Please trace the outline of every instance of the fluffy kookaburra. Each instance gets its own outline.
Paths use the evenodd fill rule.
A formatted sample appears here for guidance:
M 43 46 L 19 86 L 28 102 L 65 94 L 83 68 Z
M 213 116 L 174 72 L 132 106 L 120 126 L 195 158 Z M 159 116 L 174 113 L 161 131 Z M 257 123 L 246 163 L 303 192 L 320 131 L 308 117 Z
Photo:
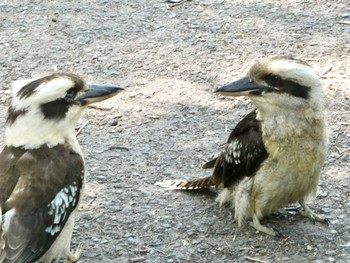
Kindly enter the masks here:
M 56 260 L 64 259 L 68 262 L 76 262 L 80 255 L 80 250 L 75 254 L 70 251 L 70 246 L 75 215 L 84 190 L 85 175 L 83 154 L 76 137 L 75 126 L 81 114 L 87 105 L 112 97 L 123 89 L 112 85 L 88 85 L 79 77 L 73 74 L 55 73 L 46 77 L 15 82 L 13 86 L 12 100 L 8 112 L 5 135 L 6 139 L 5 147 L 0 155 L 0 257 L 1 263 L 49 262 Z
M 258 230 L 271 235 L 275 234 L 274 230 L 260 224 L 261 219 L 283 206 L 297 202 L 302 206 L 302 215 L 318 221 L 325 221 L 322 217 L 312 212 L 305 202 L 308 197 L 315 194 L 322 166 L 326 156 L 328 139 L 324 109 L 323 93 L 317 72 L 305 62 L 290 58 L 282 57 L 262 58 L 250 68 L 247 76 L 237 81 L 218 89 L 217 93 L 230 96 L 248 96 L 256 108 L 238 123 L 231 133 L 223 150 L 217 158 L 205 164 L 204 168 L 214 168 L 212 176 L 194 181 L 178 183 L 178 187 L 185 189 L 202 188 L 213 186 L 224 188 L 216 199 L 220 205 L 229 201 L 235 206 L 235 217 L 238 221 L 239 227 L 246 220 L 252 220 L 251 225 Z

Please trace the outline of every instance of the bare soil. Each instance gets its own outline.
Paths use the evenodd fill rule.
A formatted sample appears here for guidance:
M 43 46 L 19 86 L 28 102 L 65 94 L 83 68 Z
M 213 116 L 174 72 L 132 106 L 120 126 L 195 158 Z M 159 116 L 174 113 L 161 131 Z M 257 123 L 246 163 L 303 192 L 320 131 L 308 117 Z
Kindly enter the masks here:
M 350 188 L 349 184 L 350 162 L 350 5 L 348 0 L 281 1 L 200 0 L 184 1 L 146 0 L 78 1 L 0 0 L 0 75 L 2 83 L 0 91 L 0 134 L 3 138 L 10 83 L 14 80 L 49 74 L 55 70 L 73 72 L 85 77 L 89 82 L 118 84 L 128 90 L 116 97 L 87 110 L 79 125 L 82 129 L 78 137 L 85 153 L 88 185 L 73 234 L 72 247 L 83 244 L 82 262 L 335 262 L 350 262 Z M 331 222 L 330 226 L 312 222 L 291 211 L 283 210 L 262 222 L 268 226 L 276 228 L 284 236 L 272 237 L 257 232 L 248 225 L 238 230 L 231 207 L 219 208 L 215 201 L 216 191 L 185 192 L 181 191 L 164 191 L 153 184 L 158 181 L 183 178 L 197 178 L 211 174 L 201 168 L 202 163 L 218 153 L 230 132 L 239 119 L 252 109 L 250 102 L 243 98 L 224 98 L 213 94 L 214 88 L 243 76 L 251 64 L 259 57 L 289 54 L 307 61 L 319 71 L 326 94 L 331 144 L 319 185 L 319 195 L 309 203 L 313 210 L 327 216 Z

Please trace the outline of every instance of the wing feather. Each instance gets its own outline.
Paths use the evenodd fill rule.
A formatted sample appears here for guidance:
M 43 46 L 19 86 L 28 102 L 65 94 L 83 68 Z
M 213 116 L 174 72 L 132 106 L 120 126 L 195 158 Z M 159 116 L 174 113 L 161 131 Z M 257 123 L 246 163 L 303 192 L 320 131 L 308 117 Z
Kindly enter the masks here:
M 256 118 L 257 114 L 256 109 L 238 123 L 236 127 L 232 131 L 223 151 L 216 160 L 213 173 L 213 177 L 219 178 L 223 183 L 224 187 L 230 187 L 246 176 L 253 176 L 260 165 L 268 156 L 262 137 L 261 125 L 260 121 Z M 211 161 L 207 163 L 213 162 Z
M 1 173 L 0 182 L 12 181 L 6 178 L 13 174 L 17 174 L 17 182 L 10 184 L 12 191 L 6 190 L 7 196 L 0 196 L 1 205 L 4 211 L 4 223 L 3 228 L 5 244 L 6 260 L 3 262 L 33 262 L 38 260 L 50 247 L 63 228 L 71 213 L 77 207 L 84 174 L 83 158 L 66 146 L 59 145 L 52 148 L 46 147 L 30 150 L 22 150 L 11 147 L 13 149 L 5 149 L 2 154 L 16 156 L 16 161 L 11 164 L 11 168 L 7 169 L 8 174 Z

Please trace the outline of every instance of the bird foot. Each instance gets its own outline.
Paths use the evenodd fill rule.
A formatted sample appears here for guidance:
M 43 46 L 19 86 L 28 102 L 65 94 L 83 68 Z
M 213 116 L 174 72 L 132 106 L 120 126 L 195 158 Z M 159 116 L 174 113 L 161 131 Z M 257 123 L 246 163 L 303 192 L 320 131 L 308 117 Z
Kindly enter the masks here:
M 276 232 L 271 228 L 266 227 L 262 225 L 261 224 L 257 216 L 257 215 L 254 214 L 253 217 L 253 222 L 250 223 L 251 226 L 257 230 L 264 233 L 272 236 L 276 236 Z
M 301 202 L 300 203 L 303 208 L 303 210 L 300 210 L 299 213 L 303 216 L 311 219 L 312 220 L 318 221 L 327 225 L 331 224 L 330 223 L 330 220 L 324 217 L 317 214 L 310 209 L 305 203 Z
M 215 201 L 219 203 L 219 207 L 223 207 L 224 204 L 231 202 L 233 202 L 234 198 L 234 191 L 230 189 L 225 188 L 220 192 Z
M 70 252 L 69 253 L 68 257 L 65 261 L 64 259 L 64 263 L 74 263 L 78 261 L 82 253 L 82 244 L 80 244 L 77 249 L 76 249 L 74 253 Z

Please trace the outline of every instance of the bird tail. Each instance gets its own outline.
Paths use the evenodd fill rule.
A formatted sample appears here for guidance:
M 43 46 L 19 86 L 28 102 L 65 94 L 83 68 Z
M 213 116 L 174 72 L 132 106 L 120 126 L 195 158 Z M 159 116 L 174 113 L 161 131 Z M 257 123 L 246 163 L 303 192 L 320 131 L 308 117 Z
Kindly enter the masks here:
M 208 177 L 202 178 L 197 180 L 189 181 L 186 182 L 186 181 L 181 182 L 176 186 L 182 189 L 203 189 L 213 187 L 211 186 L 217 187 L 221 184 L 220 183 L 218 179 L 212 176 L 210 176 Z
M 202 167 L 203 169 L 214 168 L 215 164 L 216 164 L 217 158 L 214 159 L 209 161 L 204 164 L 203 165 Z
M 157 182 L 156 185 L 159 186 L 169 189 L 186 190 L 191 190 L 204 189 L 212 187 L 219 187 L 221 183 L 219 179 L 212 176 L 207 177 L 196 180 L 191 181 L 179 180 L 168 180 L 160 182 Z

